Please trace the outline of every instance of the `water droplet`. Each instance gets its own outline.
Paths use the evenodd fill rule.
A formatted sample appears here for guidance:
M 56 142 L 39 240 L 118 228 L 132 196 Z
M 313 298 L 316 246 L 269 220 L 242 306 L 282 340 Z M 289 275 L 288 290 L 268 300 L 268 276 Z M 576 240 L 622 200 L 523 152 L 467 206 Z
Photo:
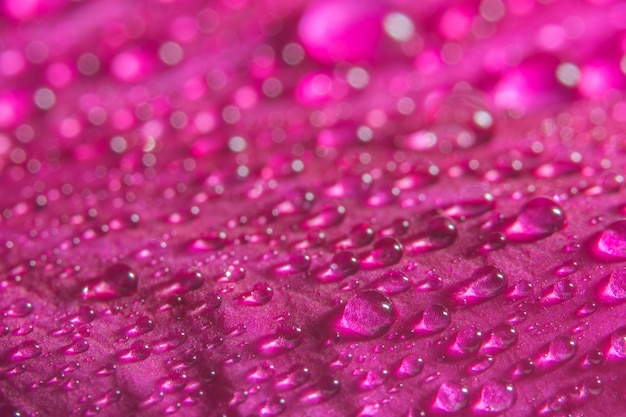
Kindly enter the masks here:
M 86 339 L 81 338 L 77 340 L 71 345 L 65 349 L 65 353 L 68 355 L 74 355 L 82 353 L 88 350 L 89 348 L 89 344 Z
M 165 284 L 164 288 L 159 292 L 163 297 L 180 296 L 199 289 L 204 283 L 202 275 L 197 271 L 180 271 L 174 279 Z
M 463 327 L 462 327 L 456 335 L 454 342 L 448 347 L 448 353 L 454 357 L 465 357 L 473 354 L 477 352 L 481 345 L 483 340 L 483 334 L 475 325 L 468 325 Z
M 136 292 L 138 284 L 138 280 L 135 274 L 129 266 L 125 264 L 116 264 L 106 269 L 100 278 L 84 287 L 82 291 L 83 298 L 102 301 L 111 300 L 131 295 Z
M 468 374 L 473 375 L 477 375 L 483 373 L 489 369 L 493 365 L 495 361 L 493 356 L 488 355 L 484 356 L 480 356 L 473 361 L 469 363 L 466 369 Z
M 458 232 L 455 224 L 450 218 L 442 216 L 436 216 L 430 220 L 426 231 L 413 237 L 407 238 L 405 245 L 407 249 L 414 253 L 419 253 L 437 250 L 445 248 L 453 244 L 457 237 Z
M 383 273 L 379 279 L 375 281 L 374 285 L 374 289 L 378 290 L 387 295 L 393 295 L 401 293 L 408 290 L 411 286 L 411 283 L 409 279 L 402 271 L 396 270 L 390 270 Z
M 566 336 L 559 336 L 550 342 L 546 349 L 543 350 L 537 357 L 535 361 L 540 368 L 552 368 L 560 366 L 573 358 L 577 352 L 578 347 L 576 342 L 572 339 Z
M 503 272 L 495 266 L 488 265 L 479 268 L 475 270 L 468 282 L 464 284 L 455 292 L 454 297 L 458 305 L 463 306 L 468 306 L 478 304 L 489 300 L 504 292 L 507 286 L 507 280 Z
M 622 302 L 626 300 L 626 267 L 618 267 L 611 272 L 600 284 L 599 291 L 600 298 L 604 301 L 609 304 Z
M 240 281 L 244 279 L 246 274 L 246 270 L 244 267 L 236 265 L 231 265 L 225 270 L 223 275 L 216 280 L 219 282 L 225 282 L 230 283 Z
M 418 356 L 413 354 L 409 354 L 402 359 L 396 368 L 395 373 L 396 377 L 401 378 L 409 378 L 414 377 L 418 375 L 422 372 L 424 366 L 424 362 L 422 358 Z
M 270 363 L 266 362 L 262 362 L 254 369 L 247 375 L 247 380 L 252 383 L 257 383 L 264 382 L 268 380 L 274 376 L 275 372 L 275 367 Z
M 626 359 L 626 326 L 622 326 L 614 331 L 611 335 L 610 340 L 610 344 L 607 356 L 609 359 L 613 359 L 622 360 Z
M 542 305 L 551 305 L 563 302 L 568 300 L 574 297 L 576 288 L 574 283 L 568 279 L 562 279 L 549 286 L 543 291 L 541 301 Z
M 512 347 L 518 342 L 518 333 L 512 326 L 505 324 L 500 324 L 492 329 L 488 334 L 482 347 L 481 350 L 486 353 L 493 354 L 499 353 Z
M 295 325 L 287 323 L 281 323 L 274 334 L 261 338 L 259 345 L 259 349 L 264 356 L 276 356 L 287 352 L 296 348 L 302 343 L 303 337 L 301 328 Z
M 151 352 L 150 346 L 146 342 L 142 341 L 137 341 L 132 344 L 130 348 L 122 350 L 118 354 L 118 358 L 119 362 L 126 363 L 140 362 L 146 359 L 150 356 Z
M 384 237 L 377 241 L 374 245 L 373 249 L 366 258 L 362 259 L 360 264 L 363 269 L 372 269 L 390 266 L 398 263 L 402 259 L 403 253 L 403 248 L 401 243 L 394 238 L 390 237 Z
M 505 411 L 512 407 L 516 400 L 517 396 L 515 388 L 511 382 L 499 380 L 493 380 L 488 382 L 482 387 L 479 400 L 473 407 L 478 413 L 497 414 Z
M 26 341 L 11 349 L 7 352 L 6 357 L 12 361 L 17 363 L 31 359 L 39 357 L 42 353 L 42 349 L 40 345 L 35 341 L 29 340 L 31 341 Z
M 383 294 L 374 290 L 367 290 L 359 293 L 354 296 L 347 302 L 339 324 L 339 328 L 341 332 L 347 335 L 368 338 L 368 339 L 380 337 L 387 332 L 396 320 L 396 310 L 391 300 Z
M 429 336 L 444 331 L 451 323 L 451 319 L 450 314 L 447 308 L 438 304 L 433 304 L 425 309 L 421 314 L 419 321 L 413 326 L 413 329 L 416 334 L 424 336 Z
M 348 251 L 342 251 L 334 255 L 328 268 L 320 272 L 317 276 L 320 281 L 331 282 L 338 281 L 356 273 L 359 269 L 359 261 L 353 253 Z
M 343 250 L 353 248 L 357 248 L 365 246 L 371 243 L 375 237 L 373 229 L 369 225 L 365 224 L 358 224 L 352 228 L 346 238 L 339 241 L 334 245 L 336 249 Z
M 363 391 L 370 391 L 377 388 L 385 383 L 388 377 L 388 371 L 384 370 L 378 370 L 374 371 L 370 370 L 365 373 L 358 381 L 358 387 Z
M 578 270 L 579 266 L 579 262 L 572 260 L 568 260 L 563 263 L 555 268 L 554 273 L 556 276 L 563 277 L 568 276 L 574 273 Z
M 217 251 L 223 248 L 228 243 L 226 234 L 223 232 L 209 232 L 194 240 L 190 242 L 189 249 L 193 252 L 204 252 Z
M 551 199 L 544 197 L 538 197 L 531 200 L 524 205 L 515 220 L 505 228 L 505 235 L 509 241 L 520 242 L 531 242 L 545 238 L 562 229 L 565 225 L 565 215 L 561 207 Z
M 8 317 L 23 318 L 29 316 L 32 312 L 35 306 L 29 300 L 23 299 L 19 299 L 10 305 L 4 310 L 4 314 Z
M 533 296 L 533 287 L 532 283 L 526 280 L 520 280 L 507 292 L 507 296 L 509 300 L 514 301 L 518 301 Z
M 460 202 L 446 207 L 441 210 L 441 214 L 456 219 L 461 219 L 461 220 L 478 216 L 488 212 L 494 209 L 494 197 L 490 194 L 485 194 L 481 198 Z
M 597 349 L 591 349 L 585 356 L 580 365 L 584 368 L 589 368 L 587 367 L 595 366 L 601 364 L 604 359 L 604 354 L 601 350 Z
M 517 379 L 519 379 L 529 375 L 534 372 L 536 367 L 534 361 L 531 359 L 527 358 L 521 360 L 514 368 L 512 372 L 512 376 Z
M 439 387 L 434 400 L 431 406 L 431 409 L 436 412 L 449 413 L 455 413 L 460 411 L 468 405 L 469 393 L 467 388 L 455 382 L 444 382 Z
M 311 373 L 309 369 L 301 365 L 294 365 L 288 372 L 280 376 L 275 384 L 275 388 L 280 391 L 287 391 L 295 389 L 303 385 L 310 379 Z
M 275 268 L 273 271 L 279 275 L 289 275 L 307 272 L 311 265 L 311 260 L 310 256 L 304 253 L 297 251 L 290 254 L 289 261 L 286 263 Z
M 283 413 L 286 407 L 286 400 L 276 395 L 273 395 L 260 405 L 258 409 L 258 415 L 261 417 L 273 417 Z
M 319 381 L 301 395 L 300 400 L 301 403 L 308 405 L 320 404 L 329 400 L 339 393 L 341 386 L 340 382 L 329 374 L 321 377 Z
M 146 316 L 142 316 L 137 319 L 135 324 L 127 329 L 125 333 L 127 337 L 137 337 L 150 332 L 155 329 L 154 323 L 151 318 Z
M 342 206 L 338 206 L 336 207 L 332 206 L 323 209 L 323 210 L 303 221 L 301 225 L 302 229 L 321 229 L 336 226 L 343 222 L 346 214 L 346 209 Z
M 75 324 L 79 324 L 90 323 L 96 318 L 96 314 L 92 308 L 88 306 L 81 306 L 75 314 L 70 317 L 70 322 Z
M 312 208 L 315 198 L 315 196 L 313 192 L 303 189 L 294 189 L 289 192 L 284 200 L 274 206 L 271 213 L 276 213 L 278 216 L 292 214 L 302 214 L 308 212 Z
M 425 279 L 417 283 L 416 287 L 418 291 L 428 292 L 440 290 L 443 286 L 443 278 L 437 274 L 433 271 L 428 271 Z
M 622 261 L 626 260 L 626 219 L 622 219 L 614 222 L 609 225 L 602 231 L 592 238 L 590 242 L 590 250 L 593 257 L 601 261 L 614 262 Z
M 244 305 L 249 306 L 261 306 L 266 304 L 270 302 L 273 296 L 273 289 L 269 285 L 262 283 L 258 283 L 254 285 L 252 290 L 239 296 L 239 302 Z

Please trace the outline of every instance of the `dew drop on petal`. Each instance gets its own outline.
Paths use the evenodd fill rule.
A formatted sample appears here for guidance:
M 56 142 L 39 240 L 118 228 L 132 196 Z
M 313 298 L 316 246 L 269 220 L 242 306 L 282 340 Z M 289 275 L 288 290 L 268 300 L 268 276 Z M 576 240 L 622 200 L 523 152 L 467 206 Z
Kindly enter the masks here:
M 239 297 L 239 301 L 242 305 L 249 306 L 261 306 L 266 304 L 270 302 L 273 296 L 273 289 L 269 285 L 262 283 L 258 283 L 254 285 L 252 290 L 243 294 Z
M 142 341 L 137 341 L 132 343 L 131 347 L 123 350 L 118 353 L 118 361 L 122 363 L 131 363 L 138 362 L 142 361 L 146 359 L 150 356 L 151 352 L 150 346 L 146 342 Z
M 480 396 L 478 401 L 473 407 L 478 413 L 493 414 L 498 414 L 503 412 L 512 407 L 516 400 L 517 395 L 514 385 L 508 381 L 498 380 L 493 380 L 486 383 L 482 388 L 480 392 Z
M 626 267 L 618 267 L 612 271 L 606 279 L 600 284 L 600 298 L 607 303 L 616 303 L 626 301 Z
M 551 199 L 544 197 L 538 197 L 531 200 L 524 205 L 514 221 L 506 227 L 504 232 L 507 240 L 515 242 L 531 242 L 545 238 L 562 229 L 565 225 L 565 215 L 561 207 Z
M 504 292 L 507 286 L 507 279 L 503 272 L 495 266 L 488 265 L 479 268 L 474 271 L 468 283 L 462 286 L 455 292 L 454 297 L 457 303 L 462 306 L 474 305 L 491 299 Z
M 125 264 L 116 264 L 106 269 L 100 278 L 93 282 L 83 287 L 82 294 L 83 298 L 102 301 L 115 299 L 128 296 L 134 294 L 137 290 L 138 282 L 138 278 L 129 266 Z
M 456 413 L 462 410 L 468 405 L 469 397 L 469 392 L 467 388 L 455 382 L 450 382 L 448 381 L 441 384 L 438 389 L 436 395 L 430 409 L 436 412 L 447 413 Z
M 343 251 L 337 253 L 334 255 L 328 268 L 320 272 L 317 277 L 320 281 L 329 282 L 338 281 L 356 273 L 359 269 L 359 262 L 354 253 L 347 251 Z
M 367 257 L 361 260 L 360 264 L 363 269 L 372 269 L 386 267 L 396 264 L 402 259 L 403 253 L 403 248 L 401 243 L 393 237 L 385 237 L 375 242 L 373 249 Z
M 289 391 L 297 388 L 301 386 L 307 382 L 310 378 L 311 374 L 310 370 L 306 367 L 301 365 L 294 365 L 288 372 L 278 377 L 276 382 L 274 386 L 277 390 L 282 391 Z
M 518 334 L 514 327 L 506 324 L 502 324 L 495 327 L 487 334 L 481 350 L 487 353 L 492 354 L 499 353 L 512 347 L 518 342 Z
M 566 336 L 558 336 L 549 343 L 546 349 L 542 351 L 535 361 L 540 368 L 551 368 L 559 366 L 567 362 L 573 358 L 577 352 L 578 346 L 574 340 Z
M 33 303 L 28 300 L 24 299 L 19 299 L 14 302 L 5 309 L 4 313 L 6 317 L 23 318 L 29 316 L 32 312 L 34 308 Z
M 439 333 L 446 329 L 451 323 L 451 317 L 447 308 L 439 304 L 433 304 L 425 309 L 421 314 L 420 318 L 416 324 L 413 327 L 414 332 L 418 335 L 429 336 L 433 334 Z
M 409 238 L 405 242 L 405 246 L 410 252 L 417 253 L 427 252 L 445 248 L 453 244 L 457 238 L 458 232 L 455 224 L 450 218 L 442 216 L 437 216 L 431 219 L 425 232 Z
M 396 310 L 391 300 L 385 295 L 380 292 L 373 290 L 365 290 L 353 296 L 346 304 L 339 325 L 339 331 L 347 335 L 362 337 L 369 339 L 380 337 L 388 331 L 396 320 Z
M 411 282 L 407 276 L 402 271 L 396 270 L 390 270 L 383 273 L 378 280 L 375 281 L 373 288 L 387 295 L 393 295 L 401 293 L 408 290 L 411 286 Z
M 626 219 L 621 219 L 610 224 L 603 230 L 591 239 L 589 248 L 592 256 L 597 260 L 611 262 L 617 262 L 626 260 Z
M 300 403 L 307 405 L 311 405 L 323 403 L 329 400 L 338 394 L 341 388 L 341 383 L 335 378 L 329 375 L 324 375 L 311 387 L 300 396 Z
M 409 354 L 403 358 L 397 366 L 395 372 L 396 377 L 401 378 L 409 378 L 414 377 L 420 374 L 424 367 L 424 362 L 422 358 L 414 354 Z
M 42 349 L 39 343 L 35 341 L 30 340 L 22 343 L 15 347 L 9 350 L 6 355 L 11 361 L 19 363 L 27 360 L 39 357 L 42 353 Z
M 607 355 L 608 358 L 613 359 L 622 360 L 626 359 L 626 326 L 622 326 L 614 331 L 611 335 L 609 349 Z

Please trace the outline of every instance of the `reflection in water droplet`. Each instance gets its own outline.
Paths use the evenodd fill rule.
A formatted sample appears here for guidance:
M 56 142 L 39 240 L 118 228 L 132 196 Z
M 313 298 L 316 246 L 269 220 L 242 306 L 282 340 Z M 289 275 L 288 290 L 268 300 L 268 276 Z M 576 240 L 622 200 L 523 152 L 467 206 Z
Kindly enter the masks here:
M 449 413 L 455 413 L 460 411 L 466 407 L 468 403 L 469 392 L 467 388 L 455 382 L 445 382 L 439 387 L 434 400 L 431 406 L 431 409 L 436 412 Z
M 339 324 L 339 329 L 341 333 L 350 336 L 364 337 L 370 339 L 380 337 L 388 331 L 396 319 L 396 310 L 391 300 L 383 294 L 374 290 L 367 290 L 359 293 L 354 296 L 347 302 Z
M 373 249 L 367 257 L 361 260 L 360 264 L 363 269 L 372 269 L 386 267 L 396 264 L 402 259 L 403 253 L 403 248 L 401 243 L 394 238 L 390 237 L 386 237 L 377 241 L 374 245 Z
M 463 306 L 475 305 L 489 300 L 504 292 L 507 285 L 507 280 L 503 272 L 499 269 L 491 265 L 487 265 L 479 268 L 473 273 L 468 283 L 464 284 L 455 292 L 454 297 L 458 305 Z
M 82 291 L 83 298 L 102 301 L 115 299 L 131 295 L 136 292 L 138 284 L 138 279 L 130 267 L 125 264 L 116 264 L 106 269 L 100 278 L 84 287 Z
M 436 216 L 430 220 L 426 231 L 415 236 L 406 239 L 405 246 L 410 252 L 417 253 L 427 252 L 445 248 L 453 244 L 457 237 L 458 232 L 455 224 L 450 218 L 442 216 Z
M 524 205 L 515 220 L 510 224 L 506 226 L 505 235 L 509 241 L 520 242 L 531 242 L 545 238 L 562 229 L 565 225 L 565 216 L 563 210 L 557 203 L 550 199 L 545 197 L 538 197 L 531 200 Z
M 473 408 L 476 412 L 480 413 L 495 414 L 504 412 L 514 404 L 517 396 L 515 388 L 511 382 L 499 380 L 493 380 L 486 383 L 481 390 L 479 399 Z
M 443 331 L 450 325 L 451 321 L 450 313 L 446 307 L 438 304 L 435 304 L 428 307 L 423 311 L 419 320 L 413 327 L 414 331 L 417 335 L 429 336 Z

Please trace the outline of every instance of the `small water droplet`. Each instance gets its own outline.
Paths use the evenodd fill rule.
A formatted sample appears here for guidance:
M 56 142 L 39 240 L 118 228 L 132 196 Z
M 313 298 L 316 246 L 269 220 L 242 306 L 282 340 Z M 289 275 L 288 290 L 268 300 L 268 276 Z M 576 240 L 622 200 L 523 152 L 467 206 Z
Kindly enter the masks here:
M 70 355 L 76 355 L 85 352 L 89 349 L 89 344 L 86 339 L 81 338 L 75 341 L 75 342 L 65 349 L 65 354 Z
M 275 367 L 271 363 L 265 362 L 261 362 L 256 368 L 249 372 L 247 376 L 247 380 L 252 383 L 257 383 L 264 382 L 268 380 L 274 376 L 275 372 Z
M 388 377 L 388 370 L 371 370 L 366 372 L 358 381 L 358 387 L 363 391 L 370 391 L 377 388 L 385 383 Z
M 130 348 L 122 350 L 118 354 L 118 358 L 119 362 L 126 363 L 140 362 L 146 359 L 150 356 L 151 352 L 150 346 L 146 342 L 142 341 L 137 341 L 132 344 Z
M 576 342 L 572 339 L 566 336 L 558 336 L 548 344 L 548 345 L 537 357 L 535 361 L 539 367 L 544 368 L 544 369 L 557 367 L 567 362 L 573 358 L 577 352 L 578 347 Z
M 302 222 L 301 227 L 304 229 L 322 229 L 336 226 L 343 222 L 346 214 L 346 209 L 342 206 L 336 206 L 338 207 L 331 206 L 323 209 L 318 213 L 310 217 Z
M 431 406 L 431 409 L 436 412 L 449 413 L 455 413 L 460 411 L 468 405 L 469 397 L 469 392 L 467 388 L 455 382 L 444 382 L 439 387 L 434 400 Z
M 626 301 L 626 267 L 620 267 L 615 269 L 600 283 L 599 290 L 599 297 L 605 302 L 611 304 Z
M 509 241 L 520 242 L 531 242 L 545 238 L 562 229 L 565 225 L 565 215 L 561 207 L 551 199 L 544 197 L 538 197 L 531 200 L 524 205 L 514 221 L 505 227 L 505 235 Z
M 269 285 L 262 283 L 258 283 L 254 285 L 252 290 L 239 296 L 239 302 L 244 305 L 249 306 L 261 306 L 266 304 L 270 302 L 273 296 L 273 289 Z
M 137 337 L 150 332 L 155 329 L 154 322 L 149 317 L 145 316 L 141 316 L 136 320 L 135 324 L 127 329 L 125 333 L 127 337 Z
M 426 278 L 421 281 L 417 283 L 416 287 L 418 291 L 426 292 L 437 291 L 443 287 L 443 278 L 439 275 L 432 271 L 427 271 Z
M 354 253 L 347 251 L 342 251 L 334 255 L 328 268 L 320 272 L 317 277 L 320 281 L 329 282 L 338 281 L 356 273 L 359 269 L 359 262 Z
M 339 393 L 341 386 L 339 381 L 330 375 L 326 375 L 321 377 L 319 381 L 303 393 L 300 397 L 300 402 L 303 404 L 310 405 L 319 404 L 328 401 Z
M 512 407 L 516 400 L 517 396 L 515 388 L 511 382 L 500 380 L 493 380 L 486 383 L 481 390 L 479 399 L 473 408 L 477 413 L 496 414 L 502 413 Z
M 223 275 L 217 278 L 217 282 L 224 282 L 231 283 L 243 280 L 246 274 L 246 270 L 244 267 L 236 265 L 231 265 L 224 271 Z
M 274 386 L 277 390 L 282 391 L 289 391 L 297 388 L 303 385 L 310 379 L 311 373 L 309 369 L 301 365 L 294 365 L 288 372 L 278 377 L 278 378 Z
M 296 348 L 302 343 L 303 337 L 301 327 L 287 323 L 282 323 L 277 329 L 275 333 L 262 338 L 259 343 L 259 351 L 265 356 L 276 356 L 287 352 Z
M 374 285 L 374 289 L 378 290 L 387 295 L 393 295 L 401 293 L 408 290 L 411 286 L 411 283 L 409 279 L 402 271 L 396 270 L 390 270 L 382 274 L 379 279 L 375 281 Z
M 31 359 L 39 357 L 42 353 L 42 349 L 39 343 L 35 341 L 31 340 L 30 341 L 26 341 L 11 349 L 7 352 L 6 357 L 12 361 L 17 363 Z
M 339 325 L 339 330 L 346 335 L 366 338 L 371 339 L 379 337 L 386 333 L 396 320 L 396 310 L 391 300 L 385 295 L 380 292 L 373 290 L 367 290 L 359 293 L 352 297 L 346 304 Z
M 424 366 L 424 362 L 422 358 L 414 354 L 409 354 L 403 358 L 397 366 L 395 372 L 396 377 L 401 378 L 409 378 L 414 377 L 418 375 L 422 372 Z
M 373 269 L 391 266 L 398 263 L 402 259 L 403 253 L 403 248 L 401 243 L 393 237 L 385 237 L 380 239 L 374 244 L 373 249 L 365 258 L 361 260 L 360 264 L 363 269 Z
M 493 356 L 488 355 L 484 356 L 480 356 L 473 361 L 469 363 L 466 369 L 468 374 L 473 375 L 477 375 L 483 373 L 489 369 L 493 365 L 495 361 Z
M 84 287 L 82 291 L 82 298 L 103 301 L 116 299 L 121 297 L 125 297 L 134 294 L 137 290 L 138 280 L 135 274 L 129 266 L 125 264 L 116 264 L 106 269 L 100 278 Z
M 518 379 L 525 377 L 532 374 L 535 370 L 536 367 L 534 361 L 531 359 L 527 358 L 522 360 L 517 364 L 516 364 L 512 372 L 513 378 Z
M 507 298 L 512 301 L 518 301 L 533 296 L 533 284 L 526 280 L 519 280 L 507 293 Z
M 222 232 L 209 232 L 196 239 L 192 240 L 189 245 L 189 249 L 193 252 L 204 252 L 217 251 L 223 248 L 228 243 L 226 233 Z
M 395 236 L 397 237 L 405 235 L 407 233 L 411 223 L 407 220 L 402 218 L 398 218 L 393 220 L 391 224 L 379 232 L 379 235 L 383 237 L 391 237 Z
M 5 309 L 4 312 L 5 316 L 9 317 L 22 318 L 29 316 L 33 312 L 34 306 L 29 300 L 23 299 L 19 299 L 14 302 Z
M 488 265 L 479 268 L 474 271 L 468 282 L 464 284 L 455 292 L 454 297 L 458 305 L 463 306 L 468 306 L 478 304 L 489 300 L 504 292 L 507 286 L 507 280 L 503 272 L 495 266 Z
M 555 268 L 554 273 L 556 276 L 561 277 L 565 277 L 570 275 L 574 273 L 578 270 L 579 266 L 579 262 L 572 260 L 568 260 L 563 263 Z
M 456 219 L 461 219 L 461 220 L 478 216 L 488 212 L 494 209 L 494 199 L 493 195 L 487 193 L 480 198 L 460 202 L 446 207 L 441 210 L 441 214 Z
M 410 252 L 417 253 L 427 252 L 445 248 L 453 244 L 457 237 L 458 233 L 455 223 L 450 218 L 442 216 L 436 216 L 430 220 L 426 231 L 406 239 L 405 246 Z
M 492 329 L 488 334 L 481 349 L 484 352 L 491 354 L 496 354 L 512 347 L 518 342 L 518 333 L 512 326 L 505 324 L 500 324 Z
M 365 224 L 358 224 L 352 228 L 346 238 L 339 241 L 334 245 L 336 249 L 341 250 L 363 247 L 371 243 L 375 237 L 373 229 L 369 225 Z
M 204 283 L 202 275 L 197 271 L 180 271 L 172 280 L 165 284 L 163 289 L 159 293 L 164 297 L 180 296 L 199 289 Z
M 279 266 L 274 268 L 274 272 L 279 275 L 289 275 L 307 272 L 311 265 L 311 258 L 308 254 L 298 251 L 297 251 L 290 254 L 288 262 Z
M 429 336 L 444 331 L 451 323 L 451 319 L 450 314 L 447 308 L 439 304 L 433 304 L 425 309 L 421 314 L 419 321 L 413 326 L 413 329 L 416 334 L 424 336 Z
M 258 415 L 261 417 L 273 417 L 283 413 L 286 407 L 286 403 L 285 399 L 280 397 L 274 394 L 258 407 Z
M 544 305 L 551 305 L 560 303 L 568 300 L 574 297 L 576 289 L 575 284 L 571 280 L 567 279 L 562 279 L 549 286 L 543 291 L 541 299 L 541 303 Z

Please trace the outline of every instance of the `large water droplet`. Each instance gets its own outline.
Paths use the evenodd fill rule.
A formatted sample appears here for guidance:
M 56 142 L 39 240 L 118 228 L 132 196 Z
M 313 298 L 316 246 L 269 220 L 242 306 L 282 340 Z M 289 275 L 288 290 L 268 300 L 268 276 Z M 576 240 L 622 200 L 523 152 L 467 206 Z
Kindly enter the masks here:
M 403 253 L 403 248 L 401 243 L 393 237 L 385 237 L 375 242 L 373 249 L 360 263 L 361 267 L 365 269 L 372 269 L 390 266 L 398 263 L 402 259 Z
M 456 336 L 454 341 L 448 348 L 448 353 L 454 357 L 465 357 L 473 354 L 477 352 L 481 345 L 483 340 L 483 334 L 475 325 L 467 325 L 460 329 Z
M 518 332 L 511 326 L 506 324 L 502 324 L 495 327 L 489 332 L 481 349 L 483 352 L 491 354 L 499 353 L 512 347 L 518 342 Z
M 477 413 L 494 414 L 501 413 L 512 407 L 516 400 L 517 395 L 514 385 L 507 381 L 497 380 L 493 380 L 486 383 L 481 390 L 479 399 L 473 408 Z
M 507 280 L 503 272 L 495 266 L 488 265 L 476 269 L 468 282 L 463 285 L 454 293 L 454 297 L 457 303 L 462 306 L 468 306 L 478 304 L 489 300 L 504 292 L 507 286 Z
M 622 261 L 626 260 L 626 219 L 621 219 L 609 224 L 606 228 L 591 239 L 590 244 L 590 251 L 593 257 L 601 261 L 614 262 Z
M 9 317 L 22 318 L 29 316 L 32 312 L 34 308 L 33 304 L 29 300 L 23 299 L 19 299 L 14 302 L 5 309 L 4 312 L 5 316 Z
M 106 269 L 100 278 L 84 287 L 82 291 L 83 298 L 102 301 L 115 299 L 131 295 L 136 292 L 138 284 L 138 280 L 135 274 L 129 266 L 125 264 L 116 264 Z
M 455 413 L 460 411 L 468 405 L 469 392 L 467 388 L 455 382 L 444 382 L 438 389 L 434 400 L 431 406 L 431 409 L 436 412 L 447 413 Z
M 436 216 L 430 220 L 426 231 L 415 236 L 408 238 L 405 243 L 405 247 L 413 253 L 419 253 L 442 249 L 452 245 L 456 240 L 458 232 L 455 224 L 450 218 L 442 216 Z
M 413 327 L 414 332 L 419 335 L 427 336 L 442 332 L 444 330 L 450 325 L 451 321 L 450 313 L 446 307 L 438 304 L 433 304 L 425 309 L 421 314 L 419 321 Z
M 544 197 L 538 197 L 531 200 L 524 205 L 514 221 L 505 228 L 505 235 L 509 241 L 520 242 L 531 242 L 545 238 L 562 229 L 565 224 L 565 215 L 561 207 L 551 199 Z
M 347 303 L 340 321 L 339 326 L 340 331 L 346 335 L 368 338 L 368 339 L 380 337 L 388 331 L 396 319 L 396 310 L 391 300 L 383 294 L 374 290 L 367 290 L 359 293 L 352 297 Z
M 576 288 L 574 283 L 568 279 L 562 279 L 549 286 L 543 291 L 541 299 L 541 303 L 544 305 L 551 305 L 560 303 L 568 300 L 574 297 Z

